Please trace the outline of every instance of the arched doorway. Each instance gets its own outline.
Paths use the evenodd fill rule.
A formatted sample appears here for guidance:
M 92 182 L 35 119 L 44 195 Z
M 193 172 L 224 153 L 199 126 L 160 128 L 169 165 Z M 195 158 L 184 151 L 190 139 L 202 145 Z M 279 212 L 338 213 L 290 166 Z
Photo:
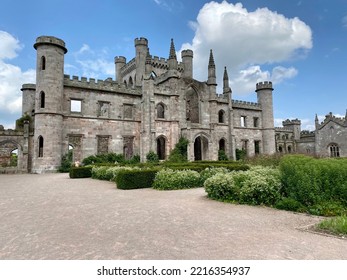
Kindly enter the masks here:
M 198 136 L 195 140 L 194 143 L 194 159 L 195 161 L 204 160 L 208 159 L 208 140 L 206 137 L 202 136 Z
M 161 136 L 157 138 L 157 153 L 159 160 L 165 160 L 166 156 L 166 144 L 165 137 L 163 136 Z

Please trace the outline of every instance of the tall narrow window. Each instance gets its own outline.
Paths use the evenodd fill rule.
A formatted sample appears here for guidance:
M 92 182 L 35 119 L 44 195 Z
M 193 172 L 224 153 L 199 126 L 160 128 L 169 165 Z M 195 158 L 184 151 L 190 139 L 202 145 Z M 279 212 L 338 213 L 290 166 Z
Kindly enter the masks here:
M 254 143 L 254 148 L 256 156 L 258 154 L 260 154 L 260 141 L 259 140 L 255 140 Z
M 39 136 L 38 139 L 38 157 L 43 157 L 43 150 L 44 144 L 44 140 L 42 136 Z
M 225 114 L 223 110 L 220 110 L 218 113 L 218 122 L 220 123 L 224 123 L 225 121 Z
M 46 60 L 45 56 L 42 56 L 41 59 L 41 70 L 45 70 L 46 66 Z
M 240 121 L 240 126 L 242 127 L 246 127 L 246 116 L 241 116 Z
M 163 104 L 161 103 L 160 102 L 157 106 L 157 118 L 163 118 L 161 119 L 165 118 L 165 109 Z
M 259 118 L 257 117 L 253 117 L 253 126 L 255 127 L 259 127 Z
M 40 93 L 40 108 L 45 108 L 45 94 L 42 90 Z

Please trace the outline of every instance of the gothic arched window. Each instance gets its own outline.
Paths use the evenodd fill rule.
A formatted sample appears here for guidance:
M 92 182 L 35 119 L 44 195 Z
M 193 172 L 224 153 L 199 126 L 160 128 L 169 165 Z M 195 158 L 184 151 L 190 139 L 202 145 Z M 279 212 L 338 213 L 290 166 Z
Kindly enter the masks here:
M 46 66 L 46 60 L 45 56 L 42 56 L 41 59 L 41 70 L 45 70 Z
M 339 146 L 336 144 L 331 144 L 329 145 L 330 157 L 340 157 L 340 153 Z
M 218 113 L 218 122 L 220 123 L 224 123 L 225 121 L 225 114 L 224 110 L 220 110 Z
M 157 105 L 157 118 L 163 118 L 161 119 L 165 118 L 165 109 L 164 104 L 160 103 Z

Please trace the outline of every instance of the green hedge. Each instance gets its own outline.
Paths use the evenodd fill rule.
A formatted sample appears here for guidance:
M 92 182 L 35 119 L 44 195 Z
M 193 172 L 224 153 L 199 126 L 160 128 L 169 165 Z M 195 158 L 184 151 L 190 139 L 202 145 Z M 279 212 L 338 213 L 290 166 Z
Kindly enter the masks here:
M 283 191 L 285 196 L 296 200 L 306 206 L 320 205 L 324 202 L 334 201 L 347 205 L 347 159 L 318 159 L 300 155 L 282 157 L 280 168 L 283 187 Z
M 91 177 L 92 173 L 92 167 L 88 166 L 86 167 L 72 167 L 70 170 L 69 174 L 70 178 L 87 178 Z
M 152 187 L 155 176 L 158 171 L 157 169 L 145 169 L 141 170 L 124 170 L 119 172 L 116 178 L 116 180 L 117 188 L 122 189 L 133 189 L 146 188 L 150 188 Z

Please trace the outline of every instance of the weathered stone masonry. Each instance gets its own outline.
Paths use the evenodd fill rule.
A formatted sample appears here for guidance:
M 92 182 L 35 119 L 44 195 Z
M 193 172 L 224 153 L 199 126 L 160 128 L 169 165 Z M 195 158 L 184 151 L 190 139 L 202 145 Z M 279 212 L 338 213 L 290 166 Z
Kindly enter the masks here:
M 138 153 L 144 162 L 149 151 L 156 151 L 161 159 L 166 159 L 181 135 L 189 140 L 188 153 L 188 160 L 217 160 L 219 150 L 224 150 L 230 159 L 235 159 L 235 149 L 246 149 L 248 157 L 259 153 L 272 154 L 276 151 L 272 96 L 273 87 L 271 81 L 256 84 L 257 103 L 233 100 L 226 68 L 223 77 L 223 92 L 217 93 L 216 65 L 211 50 L 207 67 L 207 81 L 198 81 L 193 78 L 193 50 L 184 50 L 181 54 L 182 62 L 178 62 L 173 41 L 171 41 L 168 60 L 151 55 L 146 38 L 135 38 L 135 57 L 128 62 L 124 56 L 115 56 L 115 81 L 111 78 L 104 80 L 64 75 L 64 56 L 67 51 L 64 40 L 49 36 L 37 37 L 34 47 L 37 55 L 36 84 L 26 84 L 22 86 L 23 98 L 22 112 L 32 117 L 29 131 L 24 135 L 22 131 L 18 138 L 10 141 L 20 150 L 19 157 L 22 169 L 37 173 L 54 171 L 60 166 L 62 157 L 72 147 L 74 161 L 79 161 L 90 155 L 109 152 L 122 153 L 127 159 Z M 0 130 L 0 144 L 9 138 Z M 24 149 L 23 141 L 24 137 L 28 141 Z

